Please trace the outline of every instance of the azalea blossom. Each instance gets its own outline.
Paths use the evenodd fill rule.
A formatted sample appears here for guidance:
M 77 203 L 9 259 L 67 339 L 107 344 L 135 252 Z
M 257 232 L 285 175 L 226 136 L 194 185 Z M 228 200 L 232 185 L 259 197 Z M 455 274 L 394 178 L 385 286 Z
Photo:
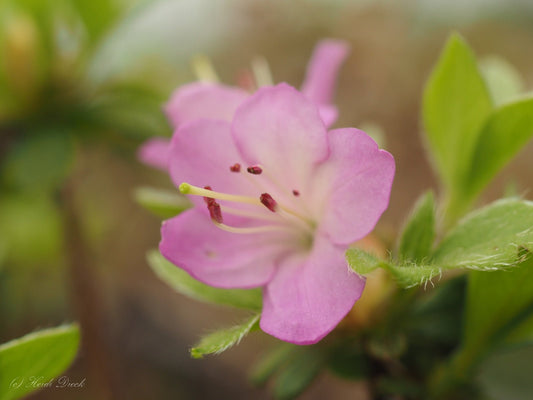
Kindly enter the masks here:
M 179 87 L 173 94 L 164 108 L 166 115 L 175 130 L 183 124 L 199 118 L 204 118 L 231 121 L 236 109 L 250 96 L 249 92 L 243 89 L 210 82 L 196 82 Z M 300 91 L 319 107 L 321 117 L 327 126 L 331 126 L 337 119 L 337 109 L 332 103 L 333 93 L 338 72 L 349 51 L 349 47 L 344 41 L 328 39 L 320 42 L 316 47 L 307 69 L 306 77 Z M 167 169 L 169 139 L 159 137 L 147 140 L 140 148 L 138 154 L 140 160 L 149 165 L 163 170 Z
M 317 86 L 312 92 L 317 96 L 312 99 L 286 84 L 280 85 L 262 88 L 241 102 L 230 121 L 219 119 L 194 119 L 188 123 L 181 122 L 172 139 L 168 156 L 168 168 L 173 182 L 195 203 L 193 208 L 163 223 L 160 251 L 166 258 L 201 282 L 220 288 L 263 288 L 263 306 L 260 324 L 262 330 L 282 340 L 298 344 L 316 343 L 331 331 L 350 310 L 361 295 L 365 283 L 364 279 L 349 269 L 345 260 L 345 253 L 350 244 L 366 236 L 373 228 L 388 205 L 395 166 L 393 157 L 382 149 L 365 133 L 352 127 L 327 131 L 317 99 L 329 100 Z

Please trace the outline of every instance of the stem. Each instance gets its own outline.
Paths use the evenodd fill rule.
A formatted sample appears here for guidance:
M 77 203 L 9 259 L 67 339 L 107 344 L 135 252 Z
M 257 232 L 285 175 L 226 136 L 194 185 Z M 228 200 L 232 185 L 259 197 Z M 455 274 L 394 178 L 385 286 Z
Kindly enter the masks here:
M 65 183 L 60 193 L 60 207 L 62 215 L 65 251 L 68 271 L 68 277 L 70 281 L 70 297 L 76 316 L 80 323 L 82 340 L 85 355 L 87 359 L 90 380 L 96 383 L 92 386 L 98 391 L 96 398 L 104 400 L 119 398 L 115 385 L 113 373 L 114 370 L 103 333 L 103 329 L 106 325 L 101 300 L 102 296 L 93 270 L 94 266 L 90 261 L 90 252 L 89 247 L 85 240 L 82 230 L 80 217 L 76 209 L 74 184 L 72 179 Z

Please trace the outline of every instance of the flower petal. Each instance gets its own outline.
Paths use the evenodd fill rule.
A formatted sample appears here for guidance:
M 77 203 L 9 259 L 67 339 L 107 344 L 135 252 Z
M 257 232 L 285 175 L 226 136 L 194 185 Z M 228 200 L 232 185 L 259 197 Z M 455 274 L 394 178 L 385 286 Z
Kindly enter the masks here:
M 234 140 L 244 159 L 250 164 L 262 164 L 268 174 L 284 184 L 287 190 L 295 189 L 302 190 L 302 185 L 306 185 L 312 173 L 312 167 L 328 156 L 327 134 L 323 123 L 319 115 L 317 107 L 295 89 L 285 84 L 280 84 L 273 87 L 262 88 L 243 103 L 236 112 L 232 126 L 232 132 Z
M 345 249 L 336 247 L 323 237 L 316 237 L 312 253 L 306 257 L 293 257 L 282 262 L 273 278 L 263 291 L 263 310 L 260 325 L 263 331 L 282 340 L 298 344 L 312 344 L 318 342 L 334 328 L 350 310 L 356 301 L 360 297 L 364 287 L 364 279 L 348 269 L 344 256 Z
M 238 234 L 230 233 L 220 230 L 210 221 L 209 217 L 196 208 L 187 211 L 163 223 L 161 230 L 162 239 L 159 248 L 163 256 L 173 263 L 186 271 L 196 279 L 211 286 L 225 288 L 248 288 L 261 286 L 269 282 L 274 271 L 274 264 L 275 260 L 283 249 L 278 240 L 266 234 Z
M 338 111 L 336 107 L 330 104 L 319 105 L 319 110 L 320 116 L 323 121 L 325 126 L 329 127 L 335 123 L 337 119 L 338 115 Z
M 166 138 L 159 137 L 155 137 L 147 140 L 142 144 L 137 153 L 139 160 L 148 165 L 165 171 L 168 169 L 168 165 L 170 152 L 170 140 Z
M 329 131 L 330 156 L 316 180 L 317 186 L 315 190 L 329 193 L 323 206 L 324 212 L 320 225 L 318 229 L 327 234 L 334 243 L 341 245 L 349 244 L 364 237 L 372 230 L 382 214 L 388 206 L 395 169 L 395 163 L 393 158 L 388 152 L 379 149 L 376 143 L 364 132 L 353 128 L 347 128 Z
M 326 104 L 331 103 L 338 71 L 349 52 L 349 46 L 345 41 L 327 39 L 322 41 L 316 46 L 307 70 L 306 78 L 302 86 L 302 92 L 308 98 L 318 104 Z
M 219 119 L 229 121 L 231 120 L 236 109 L 250 94 L 242 89 L 217 84 L 201 82 L 196 82 L 179 87 L 172 95 L 165 107 L 165 111 L 172 124 L 175 128 L 184 123 L 200 118 Z
M 179 128 L 173 136 L 170 148 L 170 154 L 169 171 L 173 182 L 177 186 L 184 182 L 200 187 L 209 186 L 216 191 L 234 194 L 250 195 L 249 189 L 252 185 L 243 174 L 231 172 L 229 167 L 237 163 L 242 163 L 241 157 L 237 150 L 230 133 L 230 126 L 228 122 L 218 120 L 200 119 L 186 124 Z

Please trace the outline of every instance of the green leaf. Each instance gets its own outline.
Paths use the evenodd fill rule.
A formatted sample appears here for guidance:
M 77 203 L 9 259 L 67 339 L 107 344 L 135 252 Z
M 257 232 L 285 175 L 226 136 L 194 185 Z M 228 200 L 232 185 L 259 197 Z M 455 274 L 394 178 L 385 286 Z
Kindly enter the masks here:
M 280 372 L 274 388 L 274 394 L 277 399 L 284 400 L 292 399 L 296 397 L 300 394 L 310 385 L 321 370 L 326 361 L 326 355 L 323 350 L 317 347 L 306 347 L 296 354 L 294 356 L 287 367 Z
M 509 100 L 524 91 L 525 85 L 522 77 L 516 69 L 503 58 L 495 56 L 490 56 L 481 60 L 480 64 L 480 68 L 489 88 L 494 103 L 498 105 Z
M 470 214 L 443 240 L 435 251 L 431 261 L 434 265 L 444 268 L 463 268 L 495 270 L 515 266 L 520 260 L 520 247 L 529 248 L 533 243 L 533 203 L 528 201 L 522 201 L 515 199 L 503 199 Z
M 175 216 L 184 211 L 192 206 L 192 203 L 184 196 L 174 192 L 148 187 L 140 187 L 135 190 L 135 200 L 142 206 L 157 216 L 164 218 L 169 218 Z
M 370 363 L 363 350 L 362 345 L 358 342 L 353 343 L 344 343 L 336 348 L 329 354 L 328 361 L 328 366 L 331 371 L 341 378 L 352 380 L 362 380 L 367 376 L 370 367 Z
M 533 398 L 533 370 L 531 367 L 531 361 L 533 358 L 533 344 L 505 349 L 502 349 L 490 355 L 480 366 L 478 375 L 476 380 L 484 391 L 491 399 L 498 400 L 529 400 Z
M 417 300 L 410 310 L 410 316 L 406 320 L 409 328 L 408 333 L 409 340 L 413 342 L 415 346 L 426 347 L 434 347 L 437 345 L 444 344 L 454 348 L 460 340 L 463 332 L 463 311 L 465 307 L 466 299 L 466 286 L 467 280 L 465 275 L 461 275 L 445 281 L 434 290 L 424 292 Z
M 463 347 L 467 353 L 476 354 L 495 341 L 504 341 L 507 335 L 517 323 L 516 317 L 530 308 L 533 303 L 533 259 L 530 258 L 518 266 L 508 270 L 483 272 L 479 271 L 474 271 L 469 274 L 468 284 Z M 527 315 L 531 315 L 530 309 Z
M 383 268 L 389 272 L 399 286 L 406 288 L 418 285 L 426 284 L 432 277 L 441 273 L 441 269 L 437 267 L 411 264 L 407 265 L 398 265 L 381 260 L 369 253 L 357 248 L 350 248 L 346 253 L 346 259 L 349 266 L 353 271 L 361 275 L 367 275 L 378 268 Z
M 429 283 L 433 286 L 432 277 L 439 276 L 442 274 L 442 269 L 436 266 L 426 265 L 403 265 L 385 264 L 383 267 L 389 272 L 399 286 L 404 288 L 408 288 L 419 285 L 426 285 Z
M 492 103 L 488 89 L 478 68 L 474 54 L 461 36 L 454 34 L 449 39 L 427 83 L 423 98 L 423 121 L 429 144 L 439 173 L 448 190 L 454 190 L 461 187 L 463 182 L 480 129 L 492 110 Z
M 463 183 L 463 189 L 468 198 L 473 199 L 509 161 L 526 145 L 533 135 L 533 96 L 531 95 L 513 102 L 503 105 L 494 111 L 482 128 L 472 159 L 471 166 L 467 178 Z
M 214 288 L 197 281 L 184 271 L 167 260 L 155 249 L 147 253 L 147 261 L 158 277 L 164 281 L 175 290 L 180 293 L 196 300 L 258 311 L 262 309 L 262 299 L 260 289 L 226 289 Z
M 263 384 L 286 363 L 299 348 L 291 343 L 281 343 L 278 347 L 261 358 L 259 362 L 254 366 L 250 375 L 250 378 L 253 384 L 257 385 L 261 385 Z
M 379 267 L 383 267 L 384 262 L 373 255 L 358 248 L 351 248 L 347 250 L 345 255 L 347 263 L 353 271 L 361 275 L 365 275 L 373 271 Z
M 217 331 L 202 338 L 198 344 L 191 348 L 191 356 L 194 358 L 201 358 L 206 355 L 211 354 L 219 354 L 240 342 L 244 336 L 245 336 L 252 330 L 258 329 L 258 322 L 261 314 L 257 314 L 242 324 L 230 328 Z
M 441 242 L 428 262 L 422 264 L 400 265 L 382 262 L 379 266 L 389 271 L 400 286 L 407 287 L 428 283 L 434 277 L 446 270 L 462 268 L 480 270 L 489 270 L 508 269 L 514 267 L 524 260 L 525 256 L 523 249 L 529 249 L 533 244 L 533 202 L 514 199 L 505 199 L 493 203 L 488 206 L 469 215 Z
M 64 371 L 70 365 L 76 354 L 80 339 L 79 328 L 75 325 L 68 325 L 32 333 L 7 343 L 0 345 L 0 400 L 7 400 L 19 398 L 39 387 L 35 379 L 44 384 L 52 380 Z
M 432 192 L 426 192 L 418 201 L 411 216 L 406 225 L 401 236 L 399 247 L 399 256 L 401 260 L 407 260 L 415 262 L 420 261 L 424 261 L 430 254 L 435 236 L 435 212 L 434 197 Z
M 84 24 L 85 29 L 91 39 L 93 47 L 99 40 L 117 21 L 120 14 L 120 11 L 116 1 L 106 0 L 74 0 L 70 2 L 77 10 Z
M 33 133 L 33 135 L 18 143 L 7 156 L 3 168 L 3 175 L 7 183 L 17 188 L 33 192 L 45 191 L 54 189 L 62 183 L 70 171 L 74 159 L 73 144 L 69 135 L 63 131 L 43 131 Z

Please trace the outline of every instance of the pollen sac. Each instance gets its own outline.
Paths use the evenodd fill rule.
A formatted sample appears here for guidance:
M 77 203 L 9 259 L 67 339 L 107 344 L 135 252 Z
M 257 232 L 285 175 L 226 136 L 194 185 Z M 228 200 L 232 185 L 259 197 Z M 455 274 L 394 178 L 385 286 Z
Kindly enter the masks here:
M 210 214 L 211 219 L 216 222 L 221 224 L 222 222 L 223 224 L 223 219 L 220 205 L 213 199 L 209 199 L 212 200 L 208 205 L 208 210 Z
M 233 172 L 240 172 L 241 168 L 241 165 L 238 163 L 233 164 L 235 165 L 230 166 L 230 171 Z
M 203 197 L 205 203 L 209 206 L 211 200 L 212 201 L 213 199 L 207 197 Z M 208 190 L 212 190 L 213 189 L 209 186 L 204 186 L 204 189 Z
M 254 175 L 260 175 L 262 172 L 262 168 L 258 166 L 251 166 L 247 168 L 247 172 Z
M 300 193 L 298 190 L 292 190 L 293 195 L 297 197 L 301 194 Z
M 276 213 L 277 203 L 274 199 L 273 199 L 271 195 L 267 193 L 263 193 L 262 195 L 261 193 L 260 199 L 261 203 L 271 211 Z

